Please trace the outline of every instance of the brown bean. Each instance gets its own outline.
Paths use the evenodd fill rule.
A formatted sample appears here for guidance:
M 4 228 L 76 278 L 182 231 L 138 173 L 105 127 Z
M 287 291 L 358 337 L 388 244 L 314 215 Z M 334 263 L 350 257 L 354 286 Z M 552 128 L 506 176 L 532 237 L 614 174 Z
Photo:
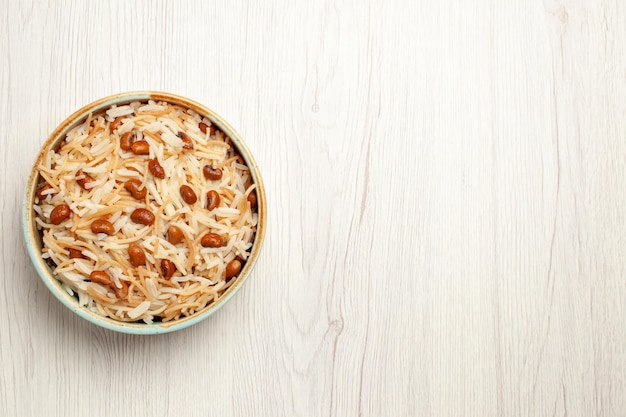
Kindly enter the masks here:
M 214 209 L 219 206 L 220 202 L 220 197 L 218 193 L 214 190 L 211 190 L 207 192 L 207 206 L 209 211 L 213 210 Z
M 112 284 L 111 283 L 111 279 L 109 275 L 106 272 L 102 271 L 92 271 L 90 275 L 90 280 L 93 282 L 100 283 L 106 285 Z
M 120 139 L 120 148 L 127 151 L 131 150 L 132 148 L 133 143 L 135 139 L 135 135 L 134 132 L 130 131 L 123 134 Z
M 206 178 L 212 180 L 218 180 L 222 178 L 222 170 L 219 168 L 214 168 L 210 165 L 206 165 L 203 169 L 203 173 L 205 177 Z
M 53 209 L 50 214 L 50 222 L 55 225 L 59 224 L 70 216 L 71 212 L 70 207 L 66 204 L 60 204 Z
M 161 272 L 164 278 L 166 279 L 170 279 L 176 271 L 176 267 L 175 267 L 174 263 L 167 259 L 162 259 L 160 263 Z
M 242 262 L 239 258 L 235 258 L 228 263 L 225 270 L 225 276 L 227 280 L 235 276 L 241 271 L 242 267 Z
M 95 179 L 90 176 L 85 174 L 79 169 L 76 173 L 77 180 L 76 181 L 83 189 L 88 190 L 87 185 L 93 182 L 95 182 Z
M 182 139 L 183 145 L 183 149 L 191 150 L 194 148 L 193 143 L 193 142 L 190 137 L 183 132 L 179 132 L 177 136 Z
M 146 225 L 151 225 L 155 222 L 155 217 L 153 213 L 146 209 L 142 208 L 139 208 L 134 210 L 130 217 L 133 222 Z
M 247 200 L 250 204 L 250 206 L 252 209 L 256 208 L 257 204 L 257 198 L 256 191 L 251 191 L 247 198 Z
M 201 245 L 204 247 L 209 247 L 216 248 L 221 247 L 225 244 L 224 243 L 222 236 L 219 235 L 214 233 L 207 233 L 202 237 L 201 241 Z
M 147 188 L 140 188 L 142 184 L 140 180 L 134 178 L 129 180 L 124 183 L 124 188 L 130 193 L 132 197 L 138 200 L 144 199 L 147 193 Z
M 131 265 L 134 267 L 138 267 L 146 264 L 146 258 L 144 250 L 137 244 L 131 244 L 128 248 L 128 252 Z
M 156 158 L 149 160 L 148 167 L 150 171 L 154 177 L 162 179 L 165 178 L 165 172 L 163 168 L 158 161 L 157 158 Z
M 127 283 L 123 280 L 119 280 L 121 287 L 122 288 L 118 288 L 115 283 L 111 282 L 110 286 L 114 291 L 118 299 L 122 299 L 127 297 L 129 288 Z
M 199 124 L 199 128 L 201 131 L 201 132 L 206 134 L 208 129 L 209 132 L 209 136 L 215 135 L 216 129 L 213 125 L 209 126 L 202 122 L 200 123 Z
M 183 149 L 192 150 L 194 149 L 193 143 L 190 138 L 186 137 L 182 139 L 183 141 Z
M 184 239 L 184 235 L 181 229 L 176 226 L 172 225 L 168 228 L 167 237 L 167 241 L 174 245 L 175 245 L 179 243 Z
M 92 222 L 91 227 L 91 231 L 96 234 L 99 233 L 104 233 L 108 235 L 111 235 L 115 233 L 114 229 L 113 224 L 106 220 L 102 219 L 97 219 Z
M 87 258 L 82 254 L 82 251 L 77 249 L 71 248 L 69 248 L 69 258 L 72 259 L 83 259 Z
M 195 193 L 191 187 L 187 185 L 181 185 L 180 190 L 181 197 L 182 197 L 184 201 L 188 204 L 193 204 L 197 201 L 197 197 Z
M 132 142 L 131 149 L 134 155 L 148 155 L 150 152 L 150 147 L 148 142 L 143 140 Z
M 113 120 L 109 125 L 111 133 L 112 132 L 116 130 L 116 129 L 120 127 L 124 119 L 125 118 L 121 116 Z
M 41 187 L 36 191 L 36 195 L 40 200 L 44 200 L 48 195 L 52 196 L 55 194 L 49 194 L 43 195 L 43 193 L 53 188 L 51 185 L 46 183 L 46 184 Z

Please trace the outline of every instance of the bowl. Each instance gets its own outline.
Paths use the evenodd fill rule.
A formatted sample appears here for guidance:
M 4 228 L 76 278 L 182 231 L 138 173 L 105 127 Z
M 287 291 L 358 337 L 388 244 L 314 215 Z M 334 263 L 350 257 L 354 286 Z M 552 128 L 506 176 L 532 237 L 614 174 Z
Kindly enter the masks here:
M 35 268 L 41 279 L 54 296 L 65 306 L 85 320 L 107 329 L 124 333 L 147 335 L 166 333 L 182 329 L 198 323 L 217 311 L 239 290 L 250 274 L 253 267 L 259 256 L 264 237 L 266 224 L 266 198 L 262 179 L 257 165 L 249 149 L 235 129 L 216 113 L 203 105 L 184 97 L 168 93 L 149 91 L 139 91 L 118 94 L 100 99 L 82 108 L 71 115 L 58 126 L 44 143 L 31 171 L 26 188 L 23 205 L 23 230 L 29 254 Z M 79 304 L 76 294 L 71 295 L 56 277 L 42 254 L 43 241 L 35 220 L 37 215 L 33 208 L 38 185 L 41 181 L 38 167 L 47 151 L 58 148 L 69 131 L 87 120 L 90 115 L 104 112 L 114 105 L 118 107 L 135 102 L 145 102 L 149 100 L 160 101 L 185 107 L 210 120 L 211 124 L 215 126 L 231 139 L 231 144 L 242 158 L 249 169 L 252 181 L 256 186 L 258 220 L 252 246 L 248 257 L 239 273 L 232 280 L 229 287 L 207 306 L 191 315 L 164 322 L 156 321 L 152 323 L 122 321 L 102 315 Z

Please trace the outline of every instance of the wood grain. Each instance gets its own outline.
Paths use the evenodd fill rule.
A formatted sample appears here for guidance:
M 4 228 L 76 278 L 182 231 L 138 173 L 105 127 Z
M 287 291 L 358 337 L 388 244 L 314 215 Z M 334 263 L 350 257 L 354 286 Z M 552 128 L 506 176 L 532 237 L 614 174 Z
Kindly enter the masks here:
M 0 152 L 1 174 L 0 381 L 0 416 L 167 416 L 626 416 L 626 217 L 626 4 L 619 0 L 341 1 L 294 2 L 198 1 L 7 1 L 0 8 Z M 263 252 L 249 282 L 228 305 L 201 324 L 173 334 L 145 338 L 112 333 L 81 321 L 51 296 L 28 261 L 19 218 L 24 184 L 39 147 L 57 124 L 78 107 L 110 93 L 140 89 L 163 90 L 187 96 L 213 108 L 240 131 L 260 164 L 269 199 L 269 225 Z

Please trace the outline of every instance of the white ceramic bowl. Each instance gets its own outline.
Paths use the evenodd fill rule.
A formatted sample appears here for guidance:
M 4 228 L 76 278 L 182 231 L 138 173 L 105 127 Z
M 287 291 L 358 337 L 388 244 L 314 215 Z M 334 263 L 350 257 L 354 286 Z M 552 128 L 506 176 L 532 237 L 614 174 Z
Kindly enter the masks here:
M 24 198 L 23 211 L 23 230 L 31 259 L 41 279 L 56 298 L 77 315 L 95 324 L 111 330 L 126 333 L 150 335 L 170 332 L 188 327 L 205 319 L 225 304 L 239 289 L 248 277 L 259 255 L 264 237 L 266 225 L 266 195 L 258 167 L 252 155 L 240 136 L 228 123 L 217 114 L 203 105 L 183 97 L 163 92 L 142 91 L 118 94 L 95 101 L 72 114 L 55 129 L 43 145 L 40 153 L 31 171 Z M 243 268 L 236 278 L 234 283 L 216 300 L 202 310 L 191 316 L 167 322 L 156 322 L 152 324 L 121 322 L 95 313 L 79 305 L 75 296 L 70 296 L 63 288 L 42 256 L 42 239 L 35 222 L 36 215 L 33 209 L 36 188 L 40 178 L 37 167 L 46 150 L 53 149 L 59 145 L 69 131 L 77 125 L 84 122 L 88 115 L 102 112 L 114 105 L 120 106 L 133 102 L 147 100 L 164 101 L 189 108 L 206 117 L 229 137 L 235 147 L 250 169 L 256 187 L 259 220 L 256 233 L 250 255 Z

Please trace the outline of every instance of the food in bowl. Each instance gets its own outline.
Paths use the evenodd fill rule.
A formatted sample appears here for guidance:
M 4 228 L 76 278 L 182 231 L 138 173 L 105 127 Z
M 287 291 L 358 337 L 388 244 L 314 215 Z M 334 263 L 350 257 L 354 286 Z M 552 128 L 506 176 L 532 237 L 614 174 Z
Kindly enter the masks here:
M 142 100 L 119 106 L 114 105 L 102 112 L 88 115 L 84 121 L 72 128 L 58 146 L 44 152 L 37 167 L 39 178 L 34 200 L 35 221 L 42 238 L 42 255 L 65 290 L 76 297 L 80 305 L 100 315 L 124 322 L 168 322 L 193 315 L 215 302 L 235 281 L 249 257 L 257 231 L 259 218 L 256 189 L 250 170 L 228 136 L 208 119 L 190 108 L 166 101 Z

